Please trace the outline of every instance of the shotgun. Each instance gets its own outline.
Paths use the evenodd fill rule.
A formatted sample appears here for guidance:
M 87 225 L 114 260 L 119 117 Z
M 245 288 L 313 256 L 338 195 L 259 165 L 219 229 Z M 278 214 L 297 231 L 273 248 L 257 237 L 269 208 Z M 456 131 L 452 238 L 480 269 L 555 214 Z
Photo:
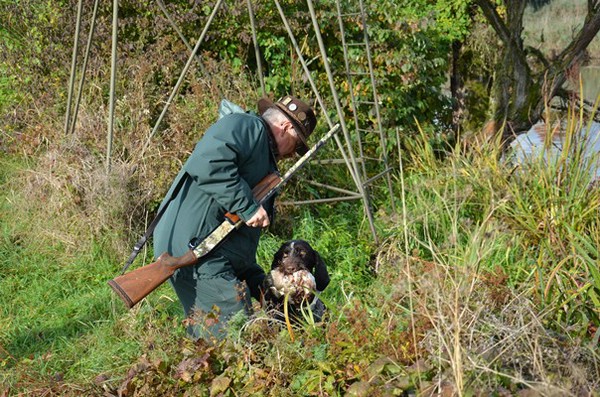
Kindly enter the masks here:
M 232 232 L 241 226 L 244 222 L 235 214 L 227 213 L 223 222 L 203 240 L 197 243 L 192 243 L 192 248 L 183 255 L 175 258 L 167 252 L 161 254 L 156 261 L 110 280 L 108 283 L 114 291 L 124 302 L 127 307 L 131 308 L 168 279 L 179 268 L 192 265 L 210 252 Z M 263 204 L 279 190 L 317 151 L 321 146 L 339 130 L 339 124 L 336 124 L 306 153 L 287 171 L 283 177 L 273 173 L 268 175 L 255 186 L 252 191 L 254 198 L 259 204 Z

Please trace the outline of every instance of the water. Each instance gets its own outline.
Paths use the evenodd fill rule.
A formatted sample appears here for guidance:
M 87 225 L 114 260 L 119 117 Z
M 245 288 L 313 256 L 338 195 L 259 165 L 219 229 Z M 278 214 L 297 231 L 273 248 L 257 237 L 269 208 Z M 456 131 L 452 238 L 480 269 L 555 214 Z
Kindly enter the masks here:
M 575 154 L 576 158 L 582 163 L 581 168 L 590 174 L 590 183 L 600 182 L 600 123 L 592 122 L 579 126 L 570 132 L 571 136 L 566 141 L 567 135 L 565 125 L 556 130 L 547 126 L 542 121 L 532 126 L 527 133 L 519 135 L 511 144 L 512 151 L 503 159 L 516 165 L 534 162 L 542 158 L 548 164 L 560 164 L 564 143 L 569 142 L 577 145 L 578 151 L 571 147 L 567 155 L 567 162 Z M 545 136 L 552 131 L 552 137 Z

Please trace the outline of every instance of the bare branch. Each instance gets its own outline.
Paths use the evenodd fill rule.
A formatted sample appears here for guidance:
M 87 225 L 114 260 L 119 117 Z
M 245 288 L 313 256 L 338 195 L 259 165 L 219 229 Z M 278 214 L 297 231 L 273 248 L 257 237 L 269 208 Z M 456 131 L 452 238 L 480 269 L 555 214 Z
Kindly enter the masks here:
M 506 5 L 510 10 L 511 17 L 508 22 L 511 26 L 506 24 L 496 10 L 495 4 L 489 0 L 476 0 L 476 4 L 478 4 L 488 21 L 494 29 L 503 43 L 523 70 L 529 70 L 524 52 L 521 43 L 518 42 L 512 33 L 513 29 L 519 38 L 520 36 L 522 15 L 523 15 L 525 5 L 520 0 L 516 0 L 514 5 L 509 0 Z
M 577 53 L 585 50 L 596 35 L 600 29 L 600 4 L 596 4 L 586 16 L 584 25 L 583 26 L 577 35 L 569 45 L 563 50 L 559 56 L 559 59 L 563 59 L 569 63 L 569 59 L 575 57 Z M 600 2 L 600 0 L 595 0 L 596 2 Z
M 486 18 L 490 23 L 500 38 L 505 44 L 505 45 L 510 46 L 511 38 L 510 32 L 504 22 L 500 16 L 497 12 L 494 4 L 488 0 L 476 0 L 476 2 L 479 6 L 484 14 Z
M 600 0 L 588 0 L 588 10 L 592 12 L 587 15 L 583 26 L 577 35 L 569 45 L 562 51 L 558 57 L 558 61 L 555 65 L 555 72 L 562 73 L 572 67 L 582 59 L 585 51 L 600 29 Z M 550 92 L 551 97 L 562 84 L 561 79 L 557 79 Z
M 528 45 L 525 49 L 527 52 L 533 55 L 543 64 L 546 69 L 550 67 L 551 66 L 549 61 L 548 60 L 541 51 L 537 48 L 532 47 Z

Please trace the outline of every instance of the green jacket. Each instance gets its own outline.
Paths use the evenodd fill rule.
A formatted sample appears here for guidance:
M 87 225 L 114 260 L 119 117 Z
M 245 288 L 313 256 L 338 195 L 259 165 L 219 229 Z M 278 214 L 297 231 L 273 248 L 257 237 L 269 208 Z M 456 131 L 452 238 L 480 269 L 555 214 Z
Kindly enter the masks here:
M 252 195 L 251 189 L 268 174 L 277 171 L 277 164 L 271 146 L 267 123 L 255 113 L 232 113 L 224 117 L 211 126 L 197 144 L 193 152 L 182 168 L 162 203 L 161 207 L 166 204 L 181 177 L 186 179 L 177 196 L 171 201 L 156 228 L 153 235 L 155 257 L 166 251 L 175 256 L 181 256 L 189 249 L 188 244 L 192 238 L 197 237 L 202 239 L 222 223 L 226 212 L 237 214 L 244 221 L 248 220 L 259 208 Z M 229 258 L 232 254 L 254 264 L 256 251 L 261 230 L 243 225 L 232 233 L 215 251 Z M 273 199 L 264 208 L 271 214 Z

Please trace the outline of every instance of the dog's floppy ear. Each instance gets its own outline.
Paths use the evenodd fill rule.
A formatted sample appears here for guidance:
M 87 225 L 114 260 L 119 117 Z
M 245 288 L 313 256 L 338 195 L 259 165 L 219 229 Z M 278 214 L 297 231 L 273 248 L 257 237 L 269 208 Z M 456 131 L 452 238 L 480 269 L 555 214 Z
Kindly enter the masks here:
M 323 291 L 329 285 L 330 279 L 326 265 L 317 251 L 315 251 L 316 262 L 315 263 L 314 274 L 316 285 L 317 291 Z
M 273 270 L 277 268 L 280 264 L 281 260 L 283 256 L 283 250 L 285 246 L 285 244 L 283 244 L 275 254 L 274 253 L 273 260 L 271 266 L 271 270 Z

